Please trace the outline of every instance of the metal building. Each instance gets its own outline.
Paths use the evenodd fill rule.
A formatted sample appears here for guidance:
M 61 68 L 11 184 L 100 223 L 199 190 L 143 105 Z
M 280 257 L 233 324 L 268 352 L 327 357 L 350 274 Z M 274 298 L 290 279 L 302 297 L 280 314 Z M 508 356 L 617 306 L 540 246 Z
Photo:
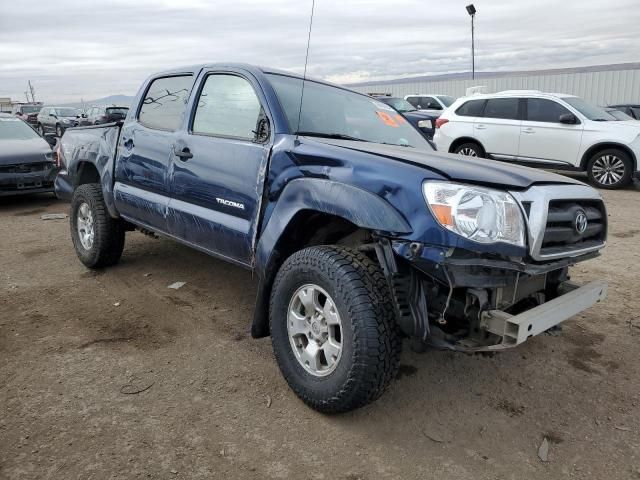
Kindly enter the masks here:
M 609 105 L 619 103 L 640 103 L 640 62 L 620 64 L 548 70 L 511 72 L 476 72 L 476 78 L 472 81 L 470 73 L 462 73 L 406 78 L 385 81 L 356 83 L 348 85 L 349 88 L 365 93 L 389 94 L 402 97 L 409 94 L 439 94 L 457 97 L 464 96 L 467 88 L 474 86 L 486 86 L 488 93 L 515 89 L 538 90 L 546 92 L 571 94 L 579 96 L 599 105 Z

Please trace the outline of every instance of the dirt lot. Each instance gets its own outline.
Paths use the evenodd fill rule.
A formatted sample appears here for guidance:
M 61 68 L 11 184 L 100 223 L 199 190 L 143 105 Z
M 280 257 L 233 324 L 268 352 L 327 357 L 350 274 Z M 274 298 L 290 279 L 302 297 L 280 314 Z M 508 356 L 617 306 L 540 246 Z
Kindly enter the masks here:
M 602 257 L 574 268 L 574 280 L 607 279 L 610 286 L 608 300 L 566 323 L 560 336 L 542 335 L 517 349 L 491 357 L 432 351 L 418 356 L 405 348 L 397 381 L 381 400 L 359 411 L 339 416 L 323 416 L 307 408 L 289 391 L 274 362 L 269 339 L 252 340 L 248 334 L 256 287 L 250 273 L 166 240 L 156 240 L 130 232 L 121 264 L 106 271 L 89 272 L 77 261 L 69 239 L 68 220 L 40 220 L 42 213 L 68 212 L 68 205 L 44 196 L 0 200 L 0 479 L 101 479 L 105 478 L 212 479 L 294 478 L 299 479 L 516 479 L 549 478 L 621 479 L 640 478 L 640 302 L 638 296 L 640 253 L 640 187 L 620 192 L 604 192 L 610 213 L 610 242 Z M 548 463 L 538 459 L 538 448 L 545 436 L 550 441 Z M 188 282 L 180 290 L 166 288 L 175 280 Z

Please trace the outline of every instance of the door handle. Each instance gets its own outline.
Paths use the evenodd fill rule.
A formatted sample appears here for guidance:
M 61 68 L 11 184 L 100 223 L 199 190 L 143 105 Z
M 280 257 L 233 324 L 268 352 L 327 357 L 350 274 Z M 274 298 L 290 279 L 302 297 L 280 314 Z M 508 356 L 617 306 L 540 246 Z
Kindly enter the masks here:
M 174 155 L 184 161 L 185 161 L 192 158 L 194 156 L 193 155 L 187 147 L 185 147 L 181 150 L 175 150 L 174 148 Z
M 524 128 L 522 131 L 522 132 L 527 134 L 531 134 L 535 133 L 535 130 L 532 128 Z
M 479 130 L 483 130 L 487 128 L 486 127 L 485 125 L 476 125 L 476 127 L 475 128 Z

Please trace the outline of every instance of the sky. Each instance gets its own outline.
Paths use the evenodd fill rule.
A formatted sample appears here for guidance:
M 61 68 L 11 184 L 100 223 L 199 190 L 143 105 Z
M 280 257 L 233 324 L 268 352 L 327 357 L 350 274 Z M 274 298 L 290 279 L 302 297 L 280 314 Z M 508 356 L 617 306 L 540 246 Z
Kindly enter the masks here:
M 36 89 L 36 99 L 51 103 L 76 102 L 115 94 L 134 95 L 143 80 L 155 72 L 182 65 L 217 61 L 245 62 L 301 72 L 304 66 L 311 0 L 126 0 L 0 0 L 0 95 L 23 100 L 28 79 Z M 367 0 L 316 0 L 308 68 L 308 75 L 342 83 L 468 71 L 471 65 L 470 19 L 464 7 L 470 0 Z M 476 71 L 534 70 L 640 61 L 637 0 L 476 0 Z

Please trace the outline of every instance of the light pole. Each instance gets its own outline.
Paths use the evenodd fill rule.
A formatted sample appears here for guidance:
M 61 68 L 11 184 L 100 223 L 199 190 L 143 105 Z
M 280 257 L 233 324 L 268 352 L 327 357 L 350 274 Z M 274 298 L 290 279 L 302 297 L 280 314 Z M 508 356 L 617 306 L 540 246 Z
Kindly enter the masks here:
M 466 10 L 471 17 L 471 25 L 472 47 L 472 79 L 475 79 L 475 56 L 474 33 L 474 18 L 476 13 L 476 9 L 473 4 L 471 4 L 466 6 Z

